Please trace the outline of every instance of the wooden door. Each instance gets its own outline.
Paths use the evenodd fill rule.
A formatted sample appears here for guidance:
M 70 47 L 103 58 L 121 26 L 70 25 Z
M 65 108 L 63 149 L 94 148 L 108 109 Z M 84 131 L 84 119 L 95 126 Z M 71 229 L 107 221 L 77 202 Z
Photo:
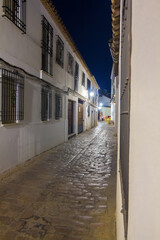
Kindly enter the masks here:
M 83 102 L 78 102 L 78 134 L 82 132 L 83 132 Z
M 73 101 L 68 100 L 68 134 L 72 134 L 73 132 Z

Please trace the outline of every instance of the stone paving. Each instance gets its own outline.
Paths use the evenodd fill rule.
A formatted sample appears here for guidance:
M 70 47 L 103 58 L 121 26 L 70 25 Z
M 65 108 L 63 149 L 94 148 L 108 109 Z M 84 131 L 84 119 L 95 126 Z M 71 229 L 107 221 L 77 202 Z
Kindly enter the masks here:
M 116 178 L 116 138 L 114 135 L 114 128 L 106 125 L 106 123 L 99 123 L 99 126 L 71 139 L 67 142 L 44 153 L 17 167 L 13 170 L 1 175 L 0 190 L 0 240 L 36 240 L 40 239 L 47 240 L 115 240 L 115 200 Z

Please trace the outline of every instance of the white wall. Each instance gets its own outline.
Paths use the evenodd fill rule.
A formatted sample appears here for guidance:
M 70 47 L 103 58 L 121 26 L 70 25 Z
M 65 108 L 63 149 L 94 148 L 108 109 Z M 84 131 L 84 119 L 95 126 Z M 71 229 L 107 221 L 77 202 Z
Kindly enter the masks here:
M 36 84 L 33 80 L 25 79 L 24 104 L 25 102 L 24 111 L 24 120 L 18 124 L 10 124 L 0 125 L 0 172 L 1 172 L 22 162 L 28 159 L 61 143 L 65 141 L 65 132 L 64 117 L 59 120 L 55 120 L 54 91 L 53 92 L 53 100 L 52 119 L 47 122 L 41 122 L 41 85 L 37 83 Z
M 111 105 L 111 120 L 115 122 L 115 103 L 112 102 Z
M 153 1 L 145 0 L 140 1 L 136 0 L 132 2 L 132 38 L 131 77 L 131 109 L 130 132 L 130 158 L 129 207 L 129 228 L 128 239 L 131 240 L 151 240 L 149 239 L 160 240 L 160 229 L 159 225 L 160 221 L 160 190 L 159 186 L 160 180 L 160 126 L 159 122 L 160 116 L 160 93 L 159 95 L 160 83 L 159 79 L 160 73 L 160 43 L 160 14 L 160 1 L 158 0 Z M 148 114 L 151 108 L 153 114 Z
M 108 117 L 106 116 L 111 116 L 111 108 L 109 107 L 103 107 L 102 106 L 101 111 L 103 114 L 103 116 Z
M 121 108 L 120 110 L 121 100 L 120 98 L 121 94 L 121 80 L 122 72 L 121 74 L 122 64 L 121 60 L 122 50 L 122 17 L 123 5 L 123 1 L 121 1 L 120 4 L 120 31 L 119 56 L 119 84 L 116 86 L 118 87 L 116 91 L 116 99 L 117 119 L 116 117 L 117 125 L 117 180 L 116 199 L 116 228 L 117 240 L 126 240 L 125 237 L 124 215 L 123 213 L 124 205 L 124 200 L 122 194 L 123 196 L 122 190 L 123 192 L 122 185 L 122 181 L 120 163 L 120 118 Z
M 26 34 L 22 34 L 21 30 L 16 27 L 10 20 L 5 17 L 2 17 L 2 1 L 0 1 L 0 32 L 2 33 L 0 39 L 0 57 L 7 62 L 13 65 L 23 69 L 27 72 L 42 79 L 59 88 L 66 91 L 70 88 L 74 91 L 74 77 L 67 73 L 68 57 L 68 52 L 70 52 L 79 65 L 79 72 L 78 93 L 84 97 L 86 96 L 87 82 L 87 78 L 91 80 L 91 78 L 88 74 L 77 56 L 53 20 L 39 0 L 32 1 L 27 1 Z M 0 125 L 0 172 L 4 171 L 32 157 L 61 143 L 68 140 L 68 99 L 74 100 L 74 131 L 77 135 L 78 127 L 78 109 L 77 107 L 80 96 L 70 93 L 66 94 L 62 94 L 63 98 L 63 117 L 59 120 L 55 120 L 55 106 L 54 91 L 53 89 L 52 115 L 53 115 L 51 120 L 46 122 L 41 122 L 41 84 L 26 76 L 25 77 L 24 92 L 25 96 L 24 103 L 24 121 L 17 124 L 7 125 Z M 53 76 L 52 76 L 41 70 L 41 52 L 42 26 L 41 24 L 42 16 L 43 14 L 53 28 Z M 56 63 L 56 44 L 57 36 L 58 34 L 64 43 L 64 69 Z M 91 118 L 85 113 L 86 107 L 88 103 L 84 103 L 84 130 L 91 128 Z M 82 70 L 85 74 L 85 87 L 82 86 Z M 6 66 L 0 64 L 0 67 L 6 68 Z M 0 93 L 0 106 L 1 104 L 1 91 Z

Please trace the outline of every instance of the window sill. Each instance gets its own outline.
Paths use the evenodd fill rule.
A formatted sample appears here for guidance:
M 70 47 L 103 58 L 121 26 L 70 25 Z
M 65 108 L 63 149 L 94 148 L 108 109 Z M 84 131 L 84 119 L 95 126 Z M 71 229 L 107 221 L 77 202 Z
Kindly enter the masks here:
M 40 71 L 49 76 L 49 77 L 53 77 L 53 74 L 51 74 L 47 72 L 46 71 L 41 69 Z
M 41 119 L 40 123 L 44 124 L 43 123 L 45 124 L 50 123 L 54 123 L 62 120 L 64 118 L 56 119 L 53 118 L 48 120 L 42 121 Z
M 51 83 L 53 80 L 53 75 L 50 74 L 44 71 L 45 70 L 40 70 L 40 78 L 46 81 Z
M 20 30 L 22 34 L 26 34 L 26 23 L 25 25 L 22 21 L 21 23 L 21 25 L 23 26 L 19 27 L 16 22 L 12 21 L 12 19 L 9 19 L 11 18 L 7 16 L 5 12 L 3 12 L 2 15 L 2 17 L 4 17 L 10 22 L 18 29 Z M 21 21 L 20 19 L 17 20 Z
M 24 121 L 15 121 L 17 122 L 7 123 L 1 123 L 1 127 L 12 127 L 13 125 L 13 127 L 21 125 L 25 124 L 24 123 Z
M 47 123 L 52 122 L 53 119 L 48 119 L 46 120 L 42 120 L 39 122 L 43 123 Z

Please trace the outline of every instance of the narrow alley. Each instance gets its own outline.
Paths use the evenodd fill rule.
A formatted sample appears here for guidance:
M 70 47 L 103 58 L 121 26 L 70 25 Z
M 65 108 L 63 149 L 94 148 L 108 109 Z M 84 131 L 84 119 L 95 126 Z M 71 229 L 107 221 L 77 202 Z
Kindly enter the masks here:
M 115 240 L 115 214 L 116 170 L 116 138 L 114 135 L 114 127 L 109 126 L 105 123 L 99 123 L 98 126 L 69 140 L 69 141 L 42 154 L 32 159 L 8 172 L 1 175 L 0 192 L 0 223 L 1 227 L 0 236 L 1 240 L 34 240 L 38 239 L 51 240 Z

